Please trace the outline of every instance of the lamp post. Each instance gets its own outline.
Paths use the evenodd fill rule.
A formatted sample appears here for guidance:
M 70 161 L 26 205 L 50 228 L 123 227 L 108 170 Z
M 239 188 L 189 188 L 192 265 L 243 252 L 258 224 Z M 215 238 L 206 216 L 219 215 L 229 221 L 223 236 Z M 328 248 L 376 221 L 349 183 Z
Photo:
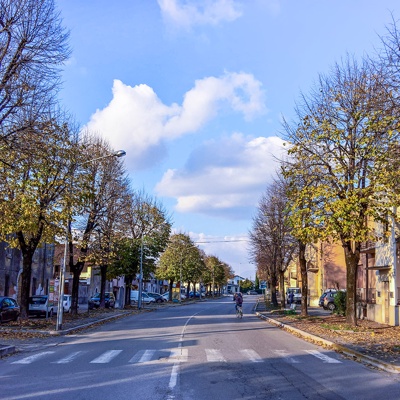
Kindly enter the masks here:
M 141 239 L 140 258 L 140 267 L 139 284 L 138 303 L 138 309 L 141 309 L 142 307 L 142 295 L 143 275 L 143 233 L 142 231 Z
M 59 297 L 58 301 L 57 314 L 56 331 L 62 330 L 63 310 L 64 285 L 66 266 L 66 262 L 68 250 L 69 234 L 69 230 L 71 221 L 68 221 L 66 227 L 66 233 L 64 253 L 63 262 L 61 266 L 60 272 L 59 287 Z M 83 163 L 83 165 L 102 159 L 113 157 L 117 157 L 117 158 L 125 156 L 126 152 L 123 150 L 118 150 L 113 153 L 103 156 L 92 159 L 87 161 Z

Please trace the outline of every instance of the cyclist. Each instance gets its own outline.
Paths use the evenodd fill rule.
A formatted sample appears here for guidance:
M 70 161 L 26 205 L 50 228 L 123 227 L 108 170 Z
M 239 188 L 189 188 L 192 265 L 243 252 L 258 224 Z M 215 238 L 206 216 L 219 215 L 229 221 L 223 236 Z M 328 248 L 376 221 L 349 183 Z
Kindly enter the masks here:
M 243 297 L 241 292 L 237 292 L 239 293 L 235 293 L 233 299 L 235 302 L 235 310 L 236 312 L 239 305 L 241 308 L 243 301 Z

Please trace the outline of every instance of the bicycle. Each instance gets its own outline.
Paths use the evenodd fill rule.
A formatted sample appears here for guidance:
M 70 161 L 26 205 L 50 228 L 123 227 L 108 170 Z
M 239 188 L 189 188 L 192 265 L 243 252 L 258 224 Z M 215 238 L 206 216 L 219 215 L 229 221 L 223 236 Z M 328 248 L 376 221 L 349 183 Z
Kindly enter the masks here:
M 237 318 L 241 318 L 243 317 L 243 313 L 242 306 L 238 305 L 237 304 L 236 311 L 236 316 Z

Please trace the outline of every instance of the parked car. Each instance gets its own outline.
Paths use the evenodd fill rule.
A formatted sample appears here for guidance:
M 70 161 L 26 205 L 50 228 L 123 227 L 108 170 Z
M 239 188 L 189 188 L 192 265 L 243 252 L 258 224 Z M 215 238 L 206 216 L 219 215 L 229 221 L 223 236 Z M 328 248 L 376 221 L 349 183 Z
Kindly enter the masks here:
M 298 287 L 288 287 L 286 291 L 286 301 L 288 305 L 290 302 L 290 298 L 289 300 L 290 293 L 293 293 L 293 303 L 296 304 L 301 304 L 301 300 L 302 296 L 301 293 L 301 289 Z
M 150 296 L 149 296 L 147 292 L 142 292 L 142 303 L 150 304 L 151 303 L 155 303 L 156 299 Z M 137 303 L 139 298 L 139 291 L 137 290 L 133 290 L 132 292 L 131 290 L 130 297 L 131 303 Z
M 161 303 L 166 301 L 162 295 L 158 293 L 152 292 L 146 292 L 148 296 L 152 297 L 154 298 L 156 303 Z
M 28 315 L 33 316 L 38 316 L 38 317 L 42 316 L 51 318 L 53 316 L 55 308 L 53 302 L 48 295 L 37 295 L 29 297 L 29 306 Z
M 169 301 L 169 292 L 165 292 L 162 296 L 166 301 Z M 185 300 L 186 299 L 186 295 L 182 293 L 181 294 L 181 300 Z M 173 297 L 171 298 L 174 298 L 174 293 L 172 295 Z
M 100 304 L 100 293 L 98 292 L 88 300 L 88 308 L 90 309 L 99 308 Z M 115 297 L 113 293 L 111 292 L 105 292 L 105 307 L 108 308 L 114 308 L 115 306 Z
M 337 291 L 330 291 L 332 292 L 327 292 L 326 296 L 324 297 L 324 301 L 323 308 L 327 310 L 334 311 L 336 307 L 334 300 L 336 295 L 339 292 Z M 344 289 L 343 292 L 345 292 Z
M 324 307 L 324 300 L 327 294 L 327 293 L 332 292 L 332 293 L 336 293 L 338 291 L 335 289 L 328 289 L 320 296 L 318 305 L 321 307 Z
M 189 297 L 192 298 L 197 297 L 195 298 L 199 298 L 200 296 L 200 294 L 197 290 L 195 293 L 192 291 L 189 292 Z M 202 297 L 205 297 L 205 295 L 206 294 L 202 293 Z
M 69 313 L 71 312 L 72 300 L 72 296 L 70 295 L 64 295 L 63 306 L 63 312 L 65 313 Z
M 258 292 L 254 290 L 250 290 L 246 293 L 249 295 L 258 295 Z
M 13 298 L 9 297 L 1 296 L 0 299 L 0 323 L 12 321 L 17 321 L 20 315 L 20 308 L 17 302 Z

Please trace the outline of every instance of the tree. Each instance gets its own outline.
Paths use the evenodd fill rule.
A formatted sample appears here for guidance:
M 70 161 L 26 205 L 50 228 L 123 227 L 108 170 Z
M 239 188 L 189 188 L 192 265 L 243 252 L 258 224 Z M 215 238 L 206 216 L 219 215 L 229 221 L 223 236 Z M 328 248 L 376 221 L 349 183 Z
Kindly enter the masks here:
M 293 185 L 290 197 L 292 213 L 298 216 L 295 228 L 305 236 L 316 240 L 340 240 L 345 253 L 347 277 L 347 322 L 356 326 L 356 276 L 362 242 L 375 238 L 375 231 L 365 222 L 369 219 L 377 221 L 385 221 L 392 207 L 399 204 L 398 171 L 393 158 L 399 143 L 399 120 L 396 115 L 395 100 L 386 89 L 384 74 L 365 61 L 360 65 L 348 58 L 341 65 L 336 64 L 331 75 L 325 77 L 321 75 L 317 86 L 308 97 L 303 95 L 301 104 L 296 106 L 297 120 L 292 124 L 285 123 L 284 127 L 288 143 L 289 160 L 284 164 L 284 174 L 286 178 L 294 180 L 302 179 L 304 185 Z M 304 213 L 309 215 L 306 225 L 303 219 Z
M 284 284 L 284 273 L 293 258 L 293 255 L 297 249 L 297 243 L 291 233 L 291 227 L 289 221 L 289 212 L 287 206 L 286 189 L 285 184 L 281 178 L 278 178 L 268 186 L 265 193 L 260 200 L 256 216 L 253 219 L 253 227 L 250 233 L 251 247 L 251 252 L 253 260 L 260 268 L 266 268 L 263 274 L 270 284 L 273 305 L 277 305 L 276 286 L 280 283 L 282 301 L 284 306 L 285 293 Z
M 85 159 L 80 163 L 79 168 L 69 183 L 69 189 L 72 194 L 71 202 L 66 206 L 70 213 L 68 229 L 68 241 L 69 269 L 73 276 L 72 289 L 72 303 L 71 310 L 72 314 L 77 314 L 80 275 L 90 254 L 90 249 L 94 233 L 100 226 L 100 222 L 106 217 L 110 204 L 113 204 L 120 195 L 116 181 L 123 179 L 124 172 L 121 161 L 114 157 L 115 154 L 106 142 L 98 138 L 88 136 L 81 139 L 80 145 L 81 155 Z
M 206 268 L 203 274 L 203 280 L 204 284 L 209 285 L 213 297 L 214 295 L 216 284 L 218 287 L 220 292 L 221 287 L 226 283 L 230 276 L 229 271 L 231 270 L 229 266 L 221 261 L 218 257 L 210 255 L 205 257 L 205 264 Z
M 90 251 L 86 260 L 93 265 L 97 266 L 100 271 L 101 280 L 100 289 L 100 308 L 105 308 L 105 301 L 106 283 L 107 279 L 113 277 L 109 270 L 115 259 L 117 257 L 118 245 L 126 236 L 125 226 L 120 216 L 125 214 L 128 209 L 129 200 L 131 197 L 129 190 L 129 183 L 127 179 L 120 171 L 116 172 L 114 181 L 104 189 L 111 193 L 107 196 L 110 200 L 105 213 L 100 217 L 90 244 Z M 114 193 L 118 193 L 117 197 Z
M 36 249 L 42 243 L 54 243 L 54 237 L 63 234 L 67 218 L 64 205 L 67 200 L 67 184 L 76 166 L 77 148 L 75 139 L 69 124 L 49 115 L 47 120 L 38 122 L 23 134 L 24 139 L 18 148 L 8 150 L 8 159 L 13 166 L 13 169 L 0 162 L 0 192 L 2 196 L 0 203 L 0 234 L 2 239 L 8 242 L 11 246 L 20 248 L 23 259 L 23 264 L 20 289 L 21 317 L 26 319 L 28 315 L 32 260 Z M 45 132 L 45 139 L 41 133 Z
M 130 289 L 132 281 L 139 271 L 140 263 L 142 263 L 143 277 L 148 278 L 156 269 L 156 264 L 161 252 L 163 252 L 167 244 L 169 238 L 171 227 L 170 217 L 160 202 L 156 199 L 142 192 L 137 192 L 131 194 L 124 212 L 120 217 L 124 232 L 123 238 L 116 243 L 115 258 L 109 272 L 110 277 L 124 276 L 126 285 Z M 130 301 L 130 290 L 127 290 L 125 300 L 128 305 Z
M 54 0 L 0 0 L 0 129 L 1 147 L 18 147 L 21 142 L 21 134 L 27 129 L 32 131 L 43 113 L 47 114 L 48 110 L 56 100 L 55 95 L 60 82 L 59 78 L 60 66 L 69 58 L 68 34 L 62 26 L 62 20 L 55 9 Z M 37 135 L 45 134 L 45 131 L 36 131 Z M 2 157 L 2 161 L 8 164 L 9 160 Z
M 170 235 L 170 239 L 166 248 L 160 257 L 156 274 L 159 279 L 168 280 L 169 282 L 169 300 L 172 301 L 172 289 L 174 282 L 197 282 L 200 278 L 205 268 L 204 260 L 204 256 L 188 235 L 182 233 Z

